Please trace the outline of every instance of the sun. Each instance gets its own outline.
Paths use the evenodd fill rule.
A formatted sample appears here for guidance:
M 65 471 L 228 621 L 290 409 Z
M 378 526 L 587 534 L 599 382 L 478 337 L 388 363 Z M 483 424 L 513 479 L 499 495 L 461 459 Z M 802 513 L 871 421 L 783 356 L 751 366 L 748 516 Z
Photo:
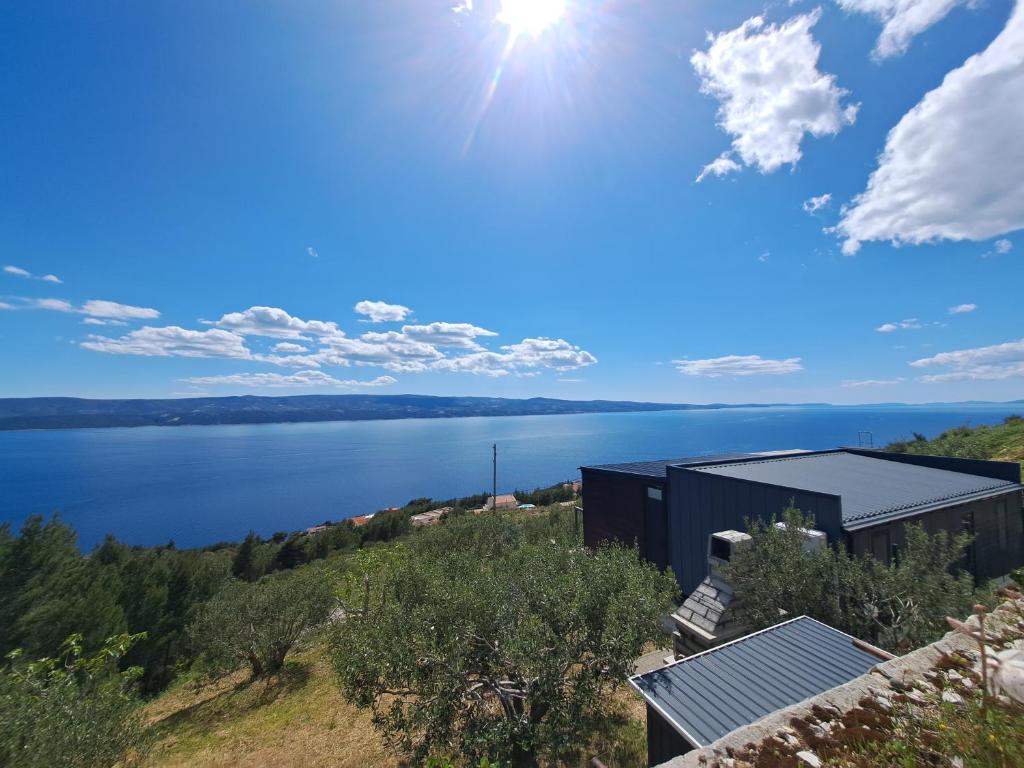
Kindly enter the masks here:
M 508 26 L 510 40 L 514 40 L 525 34 L 536 37 L 555 24 L 563 17 L 565 10 L 565 0 L 501 0 L 501 8 L 495 20 Z

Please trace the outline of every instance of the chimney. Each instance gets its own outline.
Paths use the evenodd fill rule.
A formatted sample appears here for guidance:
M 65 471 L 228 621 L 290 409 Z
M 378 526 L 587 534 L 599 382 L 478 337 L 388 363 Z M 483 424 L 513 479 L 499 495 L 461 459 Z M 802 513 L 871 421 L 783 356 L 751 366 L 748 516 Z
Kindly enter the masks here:
M 723 565 L 731 561 L 736 551 L 752 539 L 748 534 L 733 530 L 725 530 L 709 535 L 707 552 L 708 574 L 672 616 L 677 628 L 673 634 L 675 655 L 680 658 L 704 651 L 745 634 L 746 628 L 735 620 L 731 609 L 734 599 L 732 587 L 725 578 L 721 569 Z

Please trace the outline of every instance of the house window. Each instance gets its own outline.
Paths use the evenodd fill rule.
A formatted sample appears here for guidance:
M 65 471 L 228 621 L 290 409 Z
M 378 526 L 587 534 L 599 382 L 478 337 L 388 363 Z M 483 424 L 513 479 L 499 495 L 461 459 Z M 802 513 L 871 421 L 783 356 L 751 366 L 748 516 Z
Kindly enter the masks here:
M 1008 513 L 1006 500 L 1002 500 L 997 503 L 996 508 L 996 518 L 998 530 L 998 541 L 1000 549 L 1005 549 L 1008 545 L 1009 536 L 1008 533 Z
M 647 492 L 648 497 L 653 500 L 660 501 L 662 500 L 662 491 L 660 488 L 652 487 L 648 487 Z

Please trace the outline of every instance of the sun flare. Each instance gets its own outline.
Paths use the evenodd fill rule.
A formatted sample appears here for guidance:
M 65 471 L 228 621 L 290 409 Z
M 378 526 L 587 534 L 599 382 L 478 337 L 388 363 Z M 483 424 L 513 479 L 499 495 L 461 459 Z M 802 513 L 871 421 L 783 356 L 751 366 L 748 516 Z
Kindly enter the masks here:
M 501 9 L 495 19 L 509 28 L 510 39 L 516 39 L 523 35 L 538 36 L 547 29 L 555 24 L 563 17 L 565 10 L 565 0 L 501 0 Z

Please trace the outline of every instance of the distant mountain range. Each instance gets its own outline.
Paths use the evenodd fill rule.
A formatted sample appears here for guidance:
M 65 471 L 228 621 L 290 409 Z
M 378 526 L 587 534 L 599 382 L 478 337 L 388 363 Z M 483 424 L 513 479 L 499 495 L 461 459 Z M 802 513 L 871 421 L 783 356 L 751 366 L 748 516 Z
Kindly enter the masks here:
M 700 405 L 597 400 L 577 401 L 542 398 L 520 399 L 410 395 L 310 395 L 279 397 L 250 396 L 173 399 L 144 399 L 18 398 L 0 399 L 0 430 L 278 423 L 415 418 L 441 418 L 485 416 L 544 415 L 732 408 L 745 406 L 720 404 Z
M 445 418 L 479 416 L 507 416 L 721 409 L 778 406 L 791 404 L 681 404 L 602 400 L 578 401 L 543 398 L 520 399 L 410 395 L 353 395 L 310 395 L 279 397 L 249 396 L 172 399 L 93 399 L 54 397 L 32 398 L 0 398 L 0 430 L 279 423 L 415 418 Z M 804 403 L 803 406 L 824 406 L 828 403 Z

